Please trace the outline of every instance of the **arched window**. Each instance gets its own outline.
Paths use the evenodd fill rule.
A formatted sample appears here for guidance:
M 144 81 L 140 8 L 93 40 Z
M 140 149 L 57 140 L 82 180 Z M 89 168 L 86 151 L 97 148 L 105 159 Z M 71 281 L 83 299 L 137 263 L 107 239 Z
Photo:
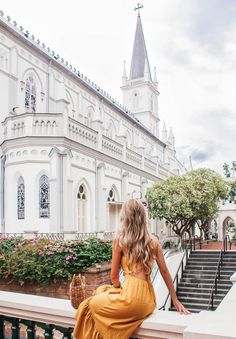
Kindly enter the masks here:
M 87 203 L 88 201 L 87 192 L 85 187 L 82 183 L 79 187 L 79 189 L 77 195 L 78 213 L 78 229 L 80 232 L 84 232 L 86 231 L 87 223 Z
M 49 218 L 50 214 L 49 211 L 50 213 L 49 206 L 50 208 L 49 193 L 49 181 L 47 176 L 46 175 L 42 175 L 39 180 L 39 217 L 42 218 Z
M 35 113 L 36 111 L 36 85 L 33 77 L 31 76 L 29 76 L 26 81 L 25 90 L 25 107 L 28 112 L 32 112 Z
M 109 191 L 107 201 L 110 202 L 115 202 L 115 192 L 114 188 L 111 188 Z
M 17 182 L 17 213 L 18 219 L 25 219 L 25 189 L 24 180 L 22 176 L 20 176 Z

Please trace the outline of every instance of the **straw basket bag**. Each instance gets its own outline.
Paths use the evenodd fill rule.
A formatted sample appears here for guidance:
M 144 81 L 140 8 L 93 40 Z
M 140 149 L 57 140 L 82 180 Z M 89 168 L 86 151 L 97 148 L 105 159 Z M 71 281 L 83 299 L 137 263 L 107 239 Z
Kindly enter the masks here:
M 85 300 L 86 285 L 85 281 L 85 277 L 80 274 L 78 275 L 74 274 L 70 285 L 70 295 L 71 305 L 77 310 L 81 302 Z

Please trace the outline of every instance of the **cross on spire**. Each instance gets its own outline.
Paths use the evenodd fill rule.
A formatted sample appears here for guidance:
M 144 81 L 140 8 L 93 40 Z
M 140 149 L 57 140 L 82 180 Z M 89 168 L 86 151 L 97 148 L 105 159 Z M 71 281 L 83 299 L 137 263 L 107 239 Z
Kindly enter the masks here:
M 138 10 L 138 15 L 140 15 L 140 9 L 144 8 L 143 7 L 143 5 L 139 3 L 138 3 L 134 9 L 135 11 Z

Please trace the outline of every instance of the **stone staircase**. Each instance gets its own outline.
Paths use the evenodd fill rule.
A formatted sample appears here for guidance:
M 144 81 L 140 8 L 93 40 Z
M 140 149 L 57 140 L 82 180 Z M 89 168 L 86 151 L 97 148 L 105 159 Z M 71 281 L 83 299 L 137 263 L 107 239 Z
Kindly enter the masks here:
M 200 250 L 198 251 L 193 251 L 190 255 L 186 266 L 183 272 L 183 276 L 180 280 L 177 291 L 178 298 L 183 304 L 187 308 L 193 313 L 196 313 L 208 309 L 211 291 L 215 276 L 220 253 L 220 251 L 208 251 Z M 217 293 L 214 297 L 214 308 L 215 310 L 232 286 L 230 279 L 231 275 L 236 271 L 236 252 L 229 251 L 223 254 L 223 265 L 221 268 L 220 280 L 218 280 L 218 284 Z M 170 310 L 175 310 L 175 308 L 171 306 Z

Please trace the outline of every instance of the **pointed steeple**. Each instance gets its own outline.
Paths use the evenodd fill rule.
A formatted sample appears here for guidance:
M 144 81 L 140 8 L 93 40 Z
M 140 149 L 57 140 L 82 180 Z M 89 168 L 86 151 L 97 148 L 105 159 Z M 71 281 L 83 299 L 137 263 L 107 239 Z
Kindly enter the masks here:
M 174 150 L 175 148 L 175 140 L 172 129 L 170 128 L 168 137 L 168 141 L 170 144 L 172 149 Z
M 151 79 L 150 69 L 149 68 L 148 61 L 149 60 L 145 59 L 144 74 L 144 80 L 146 81 L 150 81 Z
M 133 49 L 130 72 L 130 80 L 138 78 L 144 78 L 145 62 L 146 59 L 147 67 L 146 72 L 149 72 L 150 78 L 151 80 L 151 75 L 149 63 L 148 58 L 145 41 L 143 31 L 141 20 L 140 13 L 138 13 L 137 20 L 135 36 L 133 48 Z
M 122 79 L 122 84 L 125 85 L 128 79 L 127 77 L 126 68 L 126 61 L 124 61 L 124 65 Z
M 162 136 L 162 140 L 165 144 L 167 141 L 167 131 L 165 122 L 163 121 Z
M 154 67 L 154 74 L 153 79 L 154 83 L 158 84 L 157 83 L 157 78 L 156 67 Z

